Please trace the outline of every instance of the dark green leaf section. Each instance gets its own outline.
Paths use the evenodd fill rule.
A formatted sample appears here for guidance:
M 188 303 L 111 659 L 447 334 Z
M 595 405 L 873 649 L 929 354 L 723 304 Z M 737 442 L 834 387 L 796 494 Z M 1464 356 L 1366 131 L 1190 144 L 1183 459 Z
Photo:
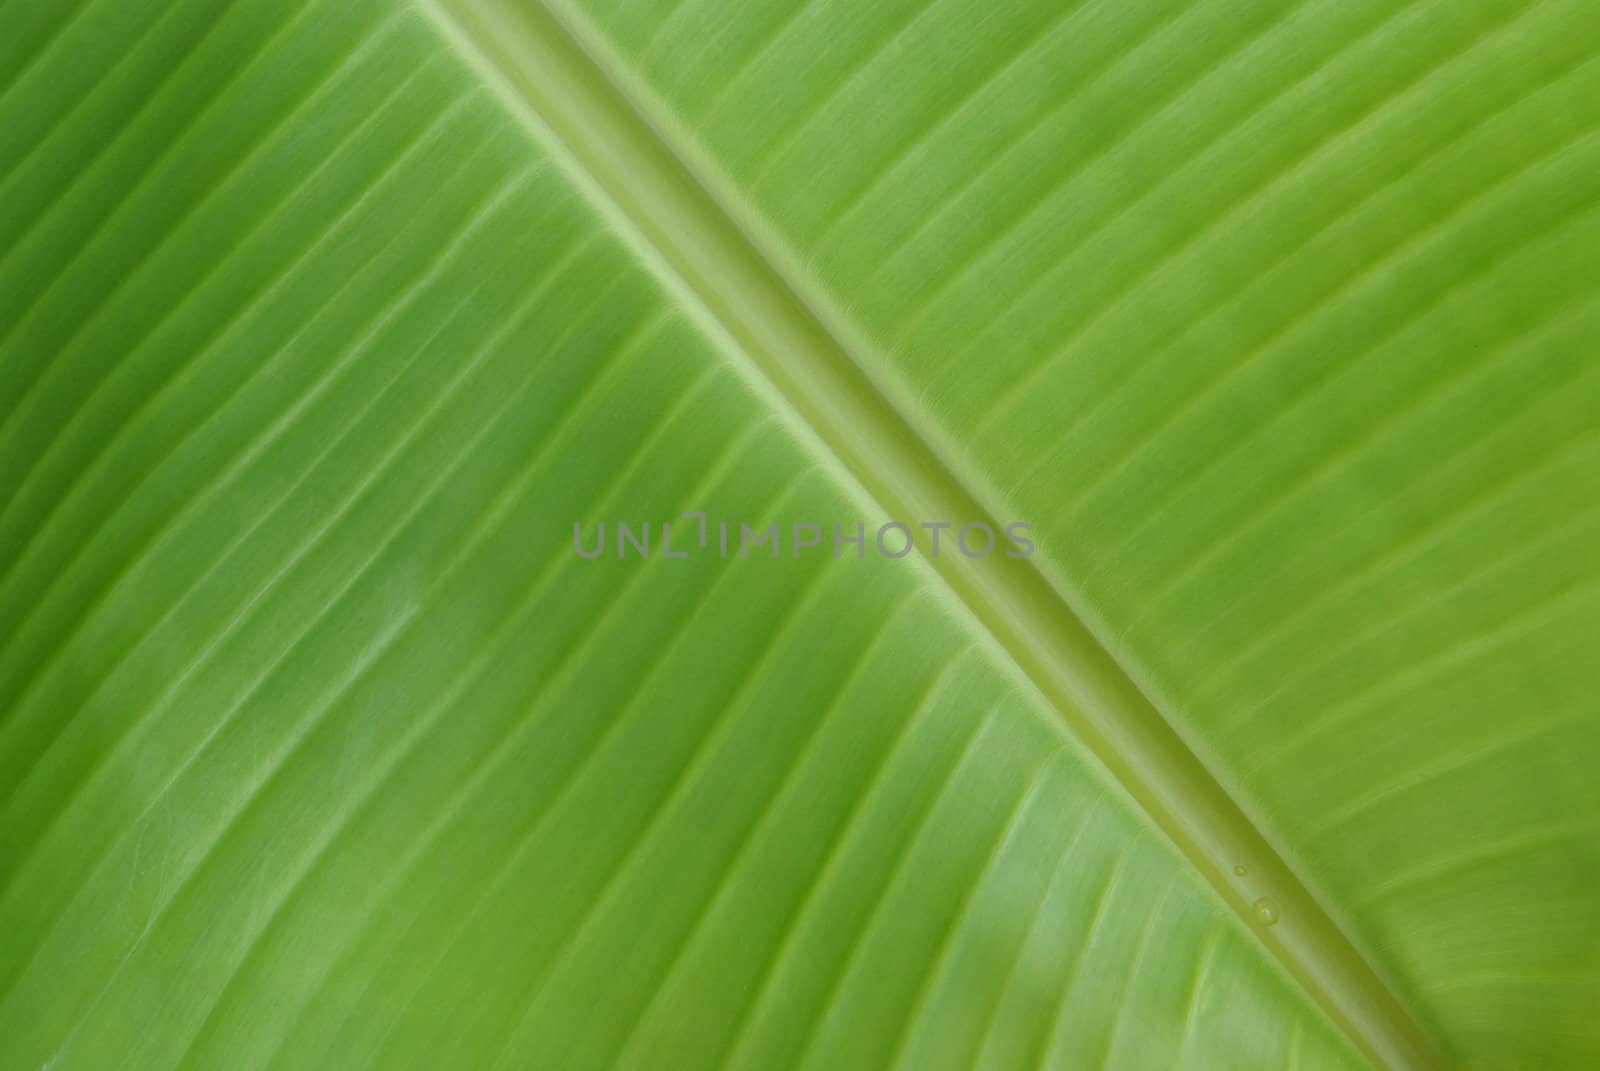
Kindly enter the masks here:
M 856 1067 L 1351 1067 L 1360 1059 L 1083 749 L 935 574 L 913 558 L 579 559 L 570 544 L 572 522 L 655 522 L 695 509 L 754 525 L 886 519 L 699 307 L 651 273 L 659 263 L 594 205 L 558 147 L 513 118 L 420 12 L 380 0 L 11 3 L 0 13 L 0 552 L 0 1066 L 25 1068 Z

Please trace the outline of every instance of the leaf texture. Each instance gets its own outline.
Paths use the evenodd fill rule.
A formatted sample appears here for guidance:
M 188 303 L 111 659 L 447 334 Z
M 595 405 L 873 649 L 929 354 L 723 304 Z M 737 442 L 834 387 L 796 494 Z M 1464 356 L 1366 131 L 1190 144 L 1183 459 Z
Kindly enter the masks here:
M 637 6 L 572 0 L 570 18 L 748 204 L 861 338 L 855 355 L 996 502 L 1039 523 L 1050 570 L 1124 665 L 1456 1057 L 1495 1066 L 1586 1066 L 1600 1058 L 1593 1012 L 1600 998 L 1600 795 L 1587 771 L 1600 765 L 1593 636 L 1600 635 L 1600 566 L 1592 504 L 1600 484 L 1600 384 L 1593 352 L 1600 243 L 1600 24 L 1581 2 L 1035 4 L 1002 13 L 965 3 L 749 5 L 730 21 L 710 2 Z
M 1600 1058 L 1600 885 L 1594 494 L 1600 487 L 1595 339 L 1597 22 L 1579 0 L 1109 3 L 555 0 L 229 0 L 0 0 L 0 1059 L 16 1068 L 1364 1067 L 1375 1061 L 1582 1068 Z M 673 521 L 688 510 L 759 526 L 901 521 L 921 481 L 990 516 L 1028 518 L 1041 536 L 1037 572 L 921 555 L 580 558 L 573 523 Z M 1105 734 L 1072 682 L 1108 665 L 1133 699 L 1104 716 L 1164 736 Z M 1143 741 L 1170 739 L 1183 758 L 1146 762 Z

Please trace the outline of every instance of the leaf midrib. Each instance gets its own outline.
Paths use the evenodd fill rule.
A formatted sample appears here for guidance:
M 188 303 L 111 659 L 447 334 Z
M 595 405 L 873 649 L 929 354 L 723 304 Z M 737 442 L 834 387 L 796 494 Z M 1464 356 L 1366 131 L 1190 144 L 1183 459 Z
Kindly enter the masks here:
M 425 9 L 536 136 L 558 156 L 622 232 L 638 237 L 641 253 L 678 297 L 750 364 L 754 380 L 890 517 L 984 522 L 1002 527 L 982 480 L 959 463 L 960 452 L 933 429 L 917 424 L 914 408 L 866 371 L 871 344 L 816 286 L 636 79 L 575 14 L 520 0 L 425 0 Z M 922 556 L 1106 768 L 1303 988 L 1372 1060 L 1395 1069 L 1440 1066 L 1432 1041 L 1292 868 L 1181 738 L 1135 679 L 1097 636 L 1080 598 L 1026 559 Z M 1254 919 L 1252 904 L 1267 896 L 1279 907 L 1277 925 L 1263 927 Z

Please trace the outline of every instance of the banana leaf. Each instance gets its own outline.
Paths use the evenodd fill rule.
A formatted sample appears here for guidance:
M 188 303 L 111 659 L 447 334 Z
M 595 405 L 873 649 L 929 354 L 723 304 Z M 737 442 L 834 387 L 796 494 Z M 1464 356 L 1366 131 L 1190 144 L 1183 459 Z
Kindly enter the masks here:
M 0 1069 L 1173 1068 L 1594 1068 L 1600 1061 L 1600 17 L 1589 0 L 0 0 Z

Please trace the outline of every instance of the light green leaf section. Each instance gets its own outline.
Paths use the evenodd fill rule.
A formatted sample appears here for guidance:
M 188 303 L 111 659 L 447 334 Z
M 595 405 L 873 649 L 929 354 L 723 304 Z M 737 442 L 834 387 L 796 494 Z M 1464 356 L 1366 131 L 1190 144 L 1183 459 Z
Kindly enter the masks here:
M 719 4 L 711 0 L 558 0 L 562 18 L 764 245 L 858 364 L 995 513 L 1025 515 L 1042 530 L 1046 573 L 1453 1060 L 1486 1066 L 1589 1067 L 1600 1061 L 1600 660 L 1600 358 L 1600 20 L 1587 0 L 1306 0 L 978 4 L 960 0 Z
M 1073 0 L 1012 4 L 951 0 L 451 0 L 0 0 L 0 1068 L 1110 1068 L 1587 1067 L 1600 1061 L 1600 662 L 1599 444 L 1600 22 L 1584 0 Z M 690 510 L 750 526 L 989 518 L 1034 524 L 1036 560 L 796 556 L 662 559 L 659 525 Z M 651 522 L 655 557 L 580 559 L 571 526 Z

